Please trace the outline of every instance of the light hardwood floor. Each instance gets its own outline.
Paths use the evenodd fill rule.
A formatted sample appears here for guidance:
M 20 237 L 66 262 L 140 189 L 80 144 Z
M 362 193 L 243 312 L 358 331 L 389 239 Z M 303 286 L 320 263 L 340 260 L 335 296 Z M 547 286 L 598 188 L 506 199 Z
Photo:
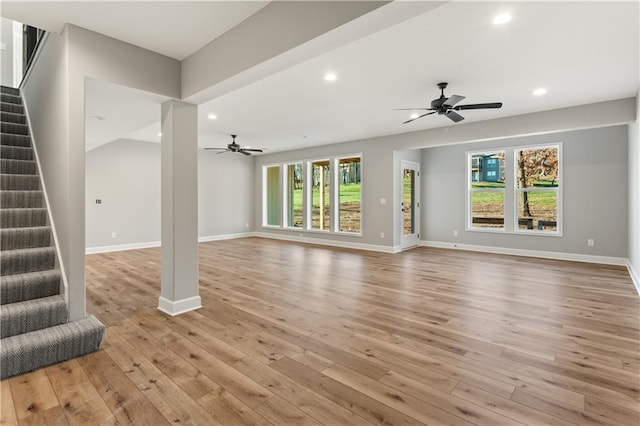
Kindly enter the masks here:
M 171 319 L 156 310 L 159 293 L 160 249 L 149 249 L 87 256 L 88 310 L 108 326 L 100 352 L 1 382 L 2 424 L 83 424 L 314 425 L 423 424 L 640 425 L 640 302 L 625 268 L 437 249 L 418 248 L 395 255 L 323 247 L 254 238 L 200 244 L 200 288 L 204 308 Z

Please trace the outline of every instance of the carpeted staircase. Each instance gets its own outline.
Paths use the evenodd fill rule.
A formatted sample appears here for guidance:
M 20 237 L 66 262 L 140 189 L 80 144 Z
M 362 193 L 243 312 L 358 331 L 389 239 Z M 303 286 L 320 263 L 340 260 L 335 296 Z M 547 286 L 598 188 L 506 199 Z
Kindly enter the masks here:
M 39 176 L 19 89 L 1 87 L 0 194 L 0 378 L 4 379 L 99 350 L 105 327 L 92 316 L 73 322 L 68 322 L 67 307 L 64 297 L 60 294 L 61 276 L 56 259 L 56 254 Z

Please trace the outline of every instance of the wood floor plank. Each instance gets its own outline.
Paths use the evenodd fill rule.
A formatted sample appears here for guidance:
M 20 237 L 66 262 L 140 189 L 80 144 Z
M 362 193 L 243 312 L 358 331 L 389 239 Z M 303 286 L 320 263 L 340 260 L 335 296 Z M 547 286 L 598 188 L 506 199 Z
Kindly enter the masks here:
M 123 425 L 129 424 L 142 425 L 161 425 L 169 423 L 111 358 L 106 352 L 100 351 L 77 359 L 78 362 L 95 387 L 97 391 L 105 402 L 119 423 Z
M 13 401 L 13 397 L 11 391 L 10 385 L 8 380 L 4 380 L 0 382 L 0 425 L 4 426 L 15 425 L 18 423 L 15 407 Z
M 271 367 L 315 392 L 351 411 L 374 424 L 399 425 L 409 425 L 422 424 L 421 422 L 379 401 L 306 366 L 284 357 L 272 363 Z
M 10 386 L 17 417 L 20 421 L 37 413 L 59 406 L 59 402 L 44 369 L 40 369 L 33 372 L 29 373 L 9 379 Z
M 120 424 L 153 424 L 174 421 L 220 425 L 268 425 L 312 423 L 340 425 L 452 423 L 553 425 L 602 424 L 634 425 L 638 423 L 640 375 L 640 302 L 626 269 L 622 267 L 420 247 L 394 255 L 257 238 L 247 238 L 199 244 L 199 272 L 202 309 L 172 318 L 156 310 L 160 281 L 160 247 L 87 256 L 87 309 L 108 325 L 104 349 L 92 358 L 78 362 L 95 392 Z M 23 422 L 41 418 L 44 412 L 65 423 L 80 417 L 63 416 L 65 399 L 56 392 L 55 406 L 23 418 Z M 73 388 L 76 379 L 50 375 L 54 390 Z M 94 399 L 68 393 L 72 408 Z
M 235 363 L 234 367 L 251 377 L 255 378 L 258 382 L 269 389 L 281 398 L 289 402 L 301 410 L 324 424 L 331 425 L 368 425 L 372 424 L 350 411 L 314 392 L 287 376 L 249 357 Z
M 21 426 L 65 426 L 70 425 L 64 412 L 60 406 L 56 406 L 43 411 L 39 411 L 30 416 L 20 419 L 18 425 Z
M 115 418 L 86 375 L 76 360 L 72 360 L 49 367 L 45 370 L 67 419 L 70 425 L 86 425 L 90 424 L 101 425 L 112 425 L 117 424 Z

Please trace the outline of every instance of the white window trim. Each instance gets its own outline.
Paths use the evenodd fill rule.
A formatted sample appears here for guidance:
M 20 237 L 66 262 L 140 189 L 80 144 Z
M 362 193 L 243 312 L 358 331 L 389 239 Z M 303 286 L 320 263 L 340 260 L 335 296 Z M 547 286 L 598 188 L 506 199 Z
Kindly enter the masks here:
M 515 220 L 515 228 L 514 233 L 521 235 L 532 235 L 543 236 L 562 237 L 563 220 L 562 211 L 562 189 L 564 185 L 563 177 L 562 150 L 562 142 L 553 142 L 555 143 L 536 144 L 513 147 L 512 157 L 513 163 L 513 194 L 514 198 L 513 207 L 513 213 Z M 517 160 L 516 156 L 518 151 L 527 150 L 535 150 L 555 147 L 558 151 L 558 186 L 554 188 L 542 188 L 538 187 L 526 188 L 518 188 L 517 181 Z M 518 196 L 520 192 L 549 192 L 551 191 L 556 192 L 556 202 L 557 200 L 556 213 L 557 217 L 556 224 L 556 231 L 542 231 L 535 229 L 531 230 L 525 229 L 519 229 L 518 224 L 519 213 L 518 210 Z
M 279 167 L 280 175 L 280 179 L 282 179 L 282 169 L 281 164 L 267 164 L 262 166 L 262 227 L 264 228 L 277 229 L 281 227 L 282 223 L 282 217 L 279 225 L 272 225 L 268 224 L 268 207 L 267 186 L 268 182 L 267 175 L 267 169 L 275 167 Z
M 467 187 L 466 204 L 466 214 L 467 216 L 466 231 L 472 231 L 500 233 L 508 232 L 506 227 L 507 219 L 506 195 L 507 185 L 507 181 L 504 188 L 478 188 L 476 189 L 472 188 L 472 157 L 475 155 L 484 155 L 499 154 L 504 152 L 506 162 L 507 154 L 507 149 L 490 149 L 488 150 L 470 151 L 466 152 Z M 472 194 L 475 192 L 493 192 L 505 194 L 503 206 L 504 212 L 504 221 L 502 227 L 488 228 L 474 226 L 472 222 L 473 218 L 472 210 Z
M 363 153 L 353 153 L 319 157 L 311 159 L 298 160 L 262 165 L 262 228 L 273 229 L 303 233 L 329 234 L 352 237 L 363 237 L 363 224 L 364 220 L 363 207 L 363 186 L 362 179 L 364 167 Z M 360 232 L 348 232 L 339 230 L 339 186 L 339 161 L 344 158 L 360 158 L 361 188 Z M 311 182 L 312 163 L 320 161 L 328 161 L 330 166 L 330 229 L 319 229 L 311 228 L 311 223 L 312 190 L 308 183 Z M 288 166 L 293 164 L 302 164 L 303 170 L 303 227 L 294 227 L 288 225 L 288 174 Z M 280 167 L 281 214 L 280 225 L 267 225 L 268 216 L 266 183 L 267 170 L 271 167 Z
M 466 176 L 467 182 L 466 205 L 466 231 L 475 232 L 501 234 L 528 235 L 546 237 L 563 237 L 563 189 L 564 183 L 563 176 L 562 149 L 563 143 L 559 141 L 549 143 L 502 147 L 483 150 L 466 151 Z M 471 197 L 472 191 L 471 184 L 471 159 L 472 155 L 499 153 L 505 151 L 505 189 L 476 189 L 477 192 L 504 192 L 505 208 L 505 219 L 503 228 L 484 228 L 472 226 Z M 517 187 L 517 168 L 516 153 L 521 150 L 533 150 L 546 148 L 558 148 L 558 188 L 543 188 L 537 187 L 523 189 Z M 546 231 L 519 229 L 518 224 L 518 192 L 525 191 L 557 191 L 557 220 L 556 231 Z M 508 161 L 512 162 L 511 175 L 507 175 Z

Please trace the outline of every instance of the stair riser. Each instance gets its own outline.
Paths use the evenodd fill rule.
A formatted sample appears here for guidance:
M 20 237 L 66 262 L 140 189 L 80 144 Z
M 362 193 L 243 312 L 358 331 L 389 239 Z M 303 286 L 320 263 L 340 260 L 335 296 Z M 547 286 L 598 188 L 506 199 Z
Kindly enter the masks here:
M 51 231 L 49 227 L 39 227 L 35 228 L 26 228 L 4 229 L 0 229 L 0 248 L 3 250 L 10 250 L 43 247 L 49 247 L 51 244 Z
M 4 94 L 0 94 L 0 100 L 5 103 L 13 104 L 22 105 L 22 100 L 20 96 L 18 96 L 2 93 Z
M 0 111 L 5 112 L 7 112 L 19 114 L 24 114 L 24 107 L 21 105 L 9 103 L 5 103 L 3 100 L 1 104 L 0 102 Z
M 58 296 L 32 300 L 9 305 L 4 305 L 0 315 L 0 338 L 5 338 L 21 334 L 56 326 L 67 322 L 67 313 L 66 304 L 63 297 Z
M 2 269 L 2 275 L 8 275 L 19 274 L 29 272 L 42 271 L 55 268 L 55 258 L 54 249 L 49 250 L 43 250 L 36 252 L 32 252 L 25 254 L 17 254 L 10 252 L 3 253 L 0 265 Z
M 0 158 L 5 159 L 28 160 L 34 160 L 32 148 L 28 147 L 12 146 L 6 146 L 2 145 L 0 148 Z
M 47 210 L 43 208 L 41 209 L 0 209 L 0 228 L 14 228 L 37 227 L 42 227 L 47 225 Z
M 33 175 L 37 174 L 37 169 L 35 161 L 22 160 L 18 160 L 0 159 L 0 169 L 3 174 L 14 174 L 29 175 Z
M 0 379 L 4 380 L 8 378 L 90 353 L 99 350 L 104 333 L 104 326 L 92 316 L 80 321 L 65 324 L 46 330 L 41 330 L 25 335 L 11 337 L 5 340 L 0 350 Z
M 6 133 L 2 133 L 0 136 L 0 145 L 9 146 L 14 146 L 29 147 L 31 146 L 30 137 L 27 135 L 18 135 Z
M 24 114 L 18 114 L 6 112 L 0 112 L 0 122 L 14 123 L 19 124 L 25 125 L 26 123 L 26 118 Z
M 1 123 L 0 124 L 0 129 L 2 133 L 8 133 L 15 134 L 28 135 L 28 128 L 27 126 L 22 124 L 8 123 L 3 122 Z
M 40 183 L 38 175 L 2 175 L 0 178 L 0 189 L 4 190 L 21 191 L 36 191 L 40 189 Z
M 60 270 L 50 270 L 37 272 L 4 276 L 0 277 L 0 303 L 1 305 L 57 295 L 60 293 Z
M 0 208 L 4 209 L 11 208 L 40 208 L 44 207 L 44 194 L 40 191 L 3 191 L 0 195 Z
M 20 96 L 20 89 L 6 86 L 0 86 L 0 93 L 3 94 L 7 94 L 15 96 Z

